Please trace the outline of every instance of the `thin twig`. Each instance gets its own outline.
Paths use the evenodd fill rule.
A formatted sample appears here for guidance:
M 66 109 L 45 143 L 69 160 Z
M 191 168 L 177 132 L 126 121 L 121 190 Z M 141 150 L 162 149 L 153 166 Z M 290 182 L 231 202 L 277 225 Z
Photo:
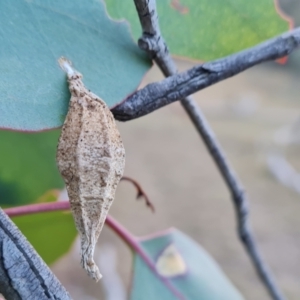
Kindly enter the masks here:
M 160 32 L 155 0 L 134 0 L 142 28 L 143 34 L 138 43 L 141 48 L 146 51 L 161 69 L 165 76 L 172 76 L 166 86 L 172 87 L 172 92 L 162 93 L 165 100 L 172 94 L 174 98 L 179 99 L 190 94 L 193 87 L 199 89 L 238 73 L 247 68 L 264 60 L 277 58 L 285 55 L 291 51 L 292 47 L 300 43 L 300 30 L 296 31 L 297 41 L 293 34 L 286 38 L 283 36 L 232 56 L 196 67 L 189 71 L 178 75 L 173 75 L 177 72 L 176 66 L 169 53 L 168 48 Z M 274 300 L 283 300 L 284 297 L 263 260 L 259 252 L 249 224 L 249 217 L 248 203 L 242 186 L 238 178 L 229 164 L 224 152 L 217 140 L 205 117 L 191 97 L 181 99 L 181 103 L 190 117 L 202 138 L 208 150 L 212 156 L 228 187 L 231 193 L 237 215 L 238 231 L 239 236 L 245 247 L 255 267 L 257 272 L 265 285 L 269 293 Z M 275 52 L 278 56 L 274 57 L 274 43 L 277 48 Z M 145 106 L 145 99 L 141 100 L 143 107 Z M 153 107 L 158 108 L 156 101 Z M 126 105 L 128 99 L 123 103 Z M 292 44 L 288 48 L 287 44 Z M 167 80 L 166 78 L 160 85 Z M 167 104 L 166 100 L 162 101 Z
M 153 213 L 155 212 L 155 208 L 153 204 L 149 198 L 147 194 L 137 180 L 136 180 L 132 178 L 127 176 L 123 176 L 121 179 L 122 182 L 122 180 L 127 181 L 133 184 L 137 191 L 137 195 L 136 198 L 139 199 L 142 197 L 145 199 L 146 206 L 150 208 Z
M 126 121 L 137 118 L 152 112 L 164 106 L 179 100 L 227 78 L 231 77 L 247 69 L 263 62 L 277 59 L 286 56 L 299 47 L 300 41 L 300 27 L 250 48 L 217 60 L 198 65 L 184 72 L 178 73 L 167 78 L 159 82 L 149 84 L 145 87 L 132 94 L 120 104 L 113 108 L 112 111 L 116 119 L 122 121 Z M 149 30 L 144 32 L 139 44 L 145 50 L 150 52 L 151 56 L 155 58 L 156 62 L 160 63 L 164 57 L 168 52 L 164 42 L 160 40 L 158 35 Z M 167 59 L 161 67 L 164 71 L 165 75 L 173 74 L 175 70 Z M 143 3 L 136 5 L 139 11 L 146 11 L 145 7 L 146 0 L 139 1 L 135 0 L 136 3 Z M 161 48 L 156 57 L 153 55 L 156 50 L 155 43 Z M 152 6 L 153 0 L 149 1 L 150 9 L 147 11 L 153 11 Z M 143 21 L 143 27 L 149 23 Z M 142 18 L 147 18 L 147 15 L 143 16 L 141 14 Z M 166 72 L 170 66 L 170 72 Z
M 12 207 L 4 209 L 4 211 L 8 216 L 13 217 L 27 215 L 46 212 L 58 211 L 65 210 L 69 210 L 70 206 L 69 201 L 59 201 L 55 202 L 43 203 L 24 205 L 22 206 Z

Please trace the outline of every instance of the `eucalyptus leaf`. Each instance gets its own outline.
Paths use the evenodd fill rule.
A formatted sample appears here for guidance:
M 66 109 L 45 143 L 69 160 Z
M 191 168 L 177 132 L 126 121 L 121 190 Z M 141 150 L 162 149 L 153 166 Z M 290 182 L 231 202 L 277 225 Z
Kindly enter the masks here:
M 63 182 L 57 168 L 55 160 L 56 147 L 59 135 L 59 130 L 36 133 L 27 133 L 8 131 L 0 131 L 0 205 L 11 206 L 22 205 L 35 202 L 45 202 L 45 198 L 48 198 L 49 192 L 63 187 Z
M 117 104 L 136 89 L 145 73 L 151 66 L 148 58 L 137 46 L 130 34 L 127 22 L 115 22 L 107 16 L 103 2 L 99 0 L 50 0 L 11 0 L 1 2 L 0 17 L 0 109 L 0 128 L 6 128 L 23 131 L 37 131 L 61 126 L 66 115 L 70 96 L 67 86 L 66 76 L 59 66 L 58 59 L 63 56 L 72 61 L 74 68 L 83 74 L 86 87 L 99 96 L 111 107 Z
M 16 225 L 47 264 L 51 264 L 69 250 L 77 234 L 72 215 L 69 211 L 64 212 L 60 211 L 61 212 L 46 212 L 29 215 L 14 217 L 12 219 Z
M 288 30 L 292 25 L 292 21 L 282 14 L 276 0 L 236 0 L 232 1 L 214 0 L 160 0 L 156 1 L 158 10 L 160 27 L 164 38 L 168 45 L 172 54 L 189 58 L 206 61 L 222 57 L 252 46 L 276 35 Z M 141 36 L 141 30 L 133 0 L 105 0 L 109 14 L 116 19 L 127 19 L 130 23 L 134 37 L 137 38 Z
M 141 241 L 141 245 L 154 264 L 159 275 L 168 280 L 172 286 L 172 289 L 165 285 L 159 276 L 154 273 L 137 253 L 134 254 L 134 268 L 130 300 L 137 300 L 160 299 L 168 300 L 181 299 L 230 300 L 241 300 L 245 299 L 241 295 L 228 279 L 220 268 L 210 255 L 194 241 L 183 233 L 177 230 L 173 229 L 164 233 L 155 235 L 155 237 L 145 239 Z M 176 297 L 174 291 L 181 294 L 182 298 Z

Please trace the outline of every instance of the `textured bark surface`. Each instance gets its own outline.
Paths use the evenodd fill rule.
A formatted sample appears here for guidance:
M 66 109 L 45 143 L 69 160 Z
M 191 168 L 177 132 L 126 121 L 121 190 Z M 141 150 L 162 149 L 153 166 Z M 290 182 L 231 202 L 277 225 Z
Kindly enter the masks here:
M 0 208 L 0 293 L 8 300 L 31 299 L 29 300 L 57 299 L 64 300 L 71 299 L 68 293 L 53 274 L 26 239 L 4 212 Z
M 122 121 L 128 121 L 148 114 L 162 107 L 184 98 L 209 86 L 238 74 L 254 66 L 266 61 L 271 61 L 288 55 L 293 51 L 299 48 L 300 42 L 300 27 L 290 31 L 252 47 L 225 57 L 196 66 L 186 71 L 171 76 L 159 82 L 151 83 L 130 95 L 127 99 L 112 109 L 112 111 L 116 119 Z M 152 53 L 155 49 L 153 43 L 153 39 L 144 36 L 139 45 L 145 49 L 149 49 Z M 169 62 L 164 62 L 164 68 L 169 66 Z M 158 59 L 162 60 L 161 50 Z M 153 1 L 146 0 L 142 2 L 148 2 L 152 3 Z M 158 39 L 156 34 L 154 38 Z M 144 14 L 145 18 L 148 15 Z
M 114 199 L 117 186 L 123 174 L 125 163 L 125 152 L 123 144 L 113 116 L 109 109 L 103 100 L 86 89 L 83 84 L 79 73 L 70 71 L 68 74 L 69 88 L 71 93 L 71 97 L 68 113 L 64 123 L 59 141 L 57 152 L 57 161 L 58 167 L 66 185 L 72 211 L 76 225 L 81 237 L 81 262 L 83 267 L 92 278 L 96 280 L 100 279 L 101 275 L 93 259 L 95 246 L 103 226 L 110 207 Z

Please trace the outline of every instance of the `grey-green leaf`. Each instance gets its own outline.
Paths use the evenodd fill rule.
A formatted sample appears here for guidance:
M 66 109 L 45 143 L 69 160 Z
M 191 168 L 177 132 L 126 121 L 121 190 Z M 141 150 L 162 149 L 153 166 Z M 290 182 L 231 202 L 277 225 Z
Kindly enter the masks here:
M 134 270 L 130 300 L 164 299 L 165 300 L 184 299 L 188 300 L 192 299 L 219 300 L 242 300 L 244 299 L 228 279 L 220 268 L 208 253 L 189 237 L 177 230 L 172 229 L 170 231 L 142 241 L 141 245 L 151 259 L 154 263 L 159 276 L 152 271 L 138 254 L 134 253 Z M 160 276 L 169 281 L 169 287 L 162 281 Z
M 63 55 L 73 62 L 75 68 L 83 74 L 85 85 L 96 94 L 106 101 L 109 106 L 114 106 L 135 90 L 145 73 L 150 67 L 150 62 L 140 50 L 130 35 L 128 25 L 124 22 L 115 22 L 107 16 L 103 2 L 99 0 L 50 0 L 12 0 L 1 2 L 0 21 L 0 128 L 7 128 L 16 130 L 37 131 L 61 126 L 65 117 L 70 96 L 67 86 L 65 73 L 60 69 L 57 60 Z

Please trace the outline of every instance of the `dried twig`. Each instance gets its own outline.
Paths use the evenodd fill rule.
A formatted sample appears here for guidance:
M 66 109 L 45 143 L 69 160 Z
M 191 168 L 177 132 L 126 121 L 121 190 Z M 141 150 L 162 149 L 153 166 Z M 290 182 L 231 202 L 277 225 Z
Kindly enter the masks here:
M 279 36 L 264 42 L 253 47 L 217 60 L 198 65 L 186 71 L 174 75 L 174 69 L 167 58 L 161 69 L 166 70 L 170 67 L 171 72 L 164 71 L 165 75 L 173 75 L 159 82 L 149 84 L 142 89 L 137 91 L 131 95 L 123 102 L 111 110 L 117 120 L 126 121 L 140 117 L 164 106 L 179 100 L 216 83 L 225 79 L 233 76 L 251 67 L 266 61 L 274 60 L 285 56 L 289 54 L 299 46 L 300 42 L 300 27 Z M 144 29 L 143 38 L 140 39 L 139 44 L 142 48 L 150 52 L 155 61 L 159 64 L 168 53 L 164 43 L 160 38 L 159 31 L 151 31 L 151 26 L 156 30 L 157 27 L 152 25 Z M 138 11 L 154 11 L 152 1 L 136 1 Z M 141 15 L 141 20 L 150 17 L 154 21 L 157 17 L 156 13 L 154 16 Z M 148 26 L 149 22 L 142 21 L 142 26 Z M 156 56 L 154 54 L 157 48 L 161 49 Z M 149 9 L 146 8 L 149 2 Z
M 216 61 L 195 67 L 186 72 L 176 75 L 176 66 L 169 53 L 168 49 L 160 32 L 155 0 L 134 0 L 141 24 L 143 32 L 142 36 L 139 40 L 139 46 L 148 53 L 161 69 L 165 76 L 172 76 L 159 83 L 149 85 L 142 90 L 135 93 L 122 104 L 113 110 L 116 117 L 121 116 L 122 109 L 129 109 L 130 117 L 143 115 L 203 88 L 240 72 L 262 61 L 281 57 L 291 52 L 300 42 L 300 28 L 292 34 L 286 34 L 250 49 Z M 260 277 L 274 300 L 283 300 L 284 298 L 260 254 L 250 228 L 248 214 L 248 203 L 242 186 L 233 170 L 206 119 L 194 101 L 189 97 L 181 100 L 183 106 L 189 115 L 206 145 L 225 181 L 231 193 L 236 210 L 239 236 L 245 247 Z M 142 95 L 136 97 L 138 93 Z
M 146 202 L 147 207 L 149 207 L 153 213 L 155 212 L 155 208 L 153 204 L 150 200 L 147 194 L 143 189 L 139 183 L 134 179 L 130 177 L 126 176 L 124 176 L 121 178 L 121 182 L 123 180 L 131 182 L 135 187 L 137 191 L 137 195 L 136 198 L 139 199 L 142 197 L 145 199 L 145 204 Z

